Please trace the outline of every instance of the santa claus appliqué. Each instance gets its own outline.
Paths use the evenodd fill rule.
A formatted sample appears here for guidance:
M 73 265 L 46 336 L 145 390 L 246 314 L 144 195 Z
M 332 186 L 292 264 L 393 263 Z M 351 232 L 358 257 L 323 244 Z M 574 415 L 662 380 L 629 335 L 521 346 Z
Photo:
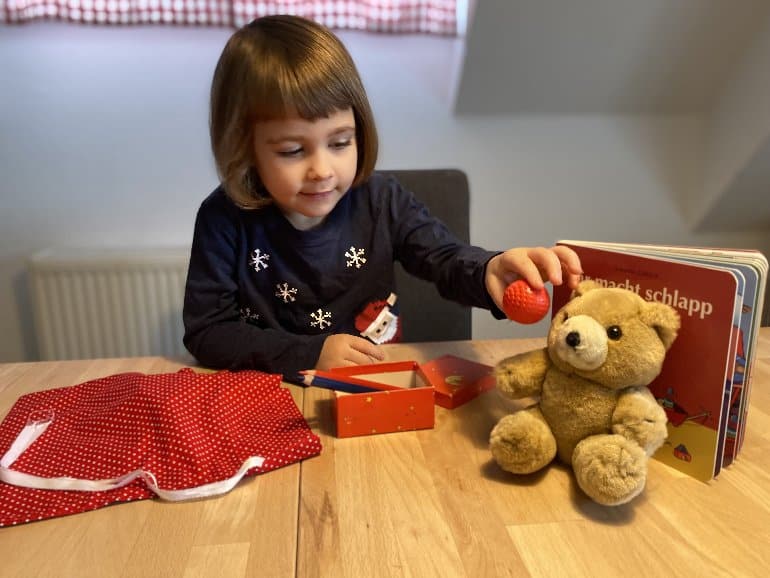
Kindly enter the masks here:
M 355 326 L 362 336 L 367 338 L 377 344 L 400 342 L 401 338 L 401 326 L 398 316 L 392 312 L 392 308 L 395 304 L 397 298 L 395 294 L 391 293 L 386 300 L 379 300 L 369 303 L 362 312 L 358 314 L 355 320 Z

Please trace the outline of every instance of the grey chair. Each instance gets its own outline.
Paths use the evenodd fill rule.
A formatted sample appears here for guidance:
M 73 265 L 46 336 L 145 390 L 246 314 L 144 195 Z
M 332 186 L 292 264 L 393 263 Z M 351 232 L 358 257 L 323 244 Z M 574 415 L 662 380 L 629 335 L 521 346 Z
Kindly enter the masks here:
M 396 291 L 400 308 L 400 316 L 403 321 L 402 342 L 465 340 L 472 338 L 471 308 L 443 299 L 433 284 L 421 280 L 405 272 L 400 264 L 396 262 L 395 273 Z M 469 184 L 465 173 L 456 169 L 420 169 L 416 170 L 385 170 L 381 172 L 393 175 L 422 202 L 426 205 L 432 214 L 442 220 L 459 239 L 469 242 Z

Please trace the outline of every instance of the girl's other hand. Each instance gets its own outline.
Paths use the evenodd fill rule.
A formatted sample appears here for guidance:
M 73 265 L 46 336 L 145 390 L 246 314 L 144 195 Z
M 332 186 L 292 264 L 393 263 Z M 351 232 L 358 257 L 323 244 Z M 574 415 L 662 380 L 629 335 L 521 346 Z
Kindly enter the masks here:
M 362 337 L 344 334 L 334 334 L 326 338 L 315 369 L 322 370 L 327 370 L 334 367 L 338 367 L 370 364 L 385 361 L 385 354 L 383 349 Z
M 524 278 L 534 290 L 542 289 L 545 282 L 550 282 L 554 285 L 560 285 L 565 282 L 572 290 L 576 287 L 582 277 L 582 269 L 578 255 L 568 247 L 558 245 L 550 248 L 537 247 L 514 248 L 493 257 L 488 263 L 485 278 L 486 289 L 498 308 L 502 308 L 503 295 L 507 286 L 517 279 Z

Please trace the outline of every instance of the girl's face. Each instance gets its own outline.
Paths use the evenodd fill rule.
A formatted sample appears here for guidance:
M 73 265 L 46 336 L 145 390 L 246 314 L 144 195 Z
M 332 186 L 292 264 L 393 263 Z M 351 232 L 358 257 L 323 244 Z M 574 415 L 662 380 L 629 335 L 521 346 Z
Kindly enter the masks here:
M 319 225 L 347 192 L 355 177 L 357 166 L 357 148 L 355 138 L 355 119 L 351 108 L 333 113 L 329 117 L 308 121 L 297 116 L 257 123 L 255 127 L 254 148 L 256 168 L 263 183 L 274 202 L 295 228 L 305 230 Z

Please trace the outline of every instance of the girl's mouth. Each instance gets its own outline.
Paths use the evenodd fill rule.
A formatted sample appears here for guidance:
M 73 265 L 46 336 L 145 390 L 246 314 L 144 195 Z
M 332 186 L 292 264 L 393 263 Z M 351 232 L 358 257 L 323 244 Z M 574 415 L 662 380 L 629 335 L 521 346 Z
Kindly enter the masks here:
M 332 188 L 331 190 L 317 191 L 304 191 L 300 193 L 302 195 L 306 197 L 313 198 L 323 198 L 331 195 L 334 191 Z

